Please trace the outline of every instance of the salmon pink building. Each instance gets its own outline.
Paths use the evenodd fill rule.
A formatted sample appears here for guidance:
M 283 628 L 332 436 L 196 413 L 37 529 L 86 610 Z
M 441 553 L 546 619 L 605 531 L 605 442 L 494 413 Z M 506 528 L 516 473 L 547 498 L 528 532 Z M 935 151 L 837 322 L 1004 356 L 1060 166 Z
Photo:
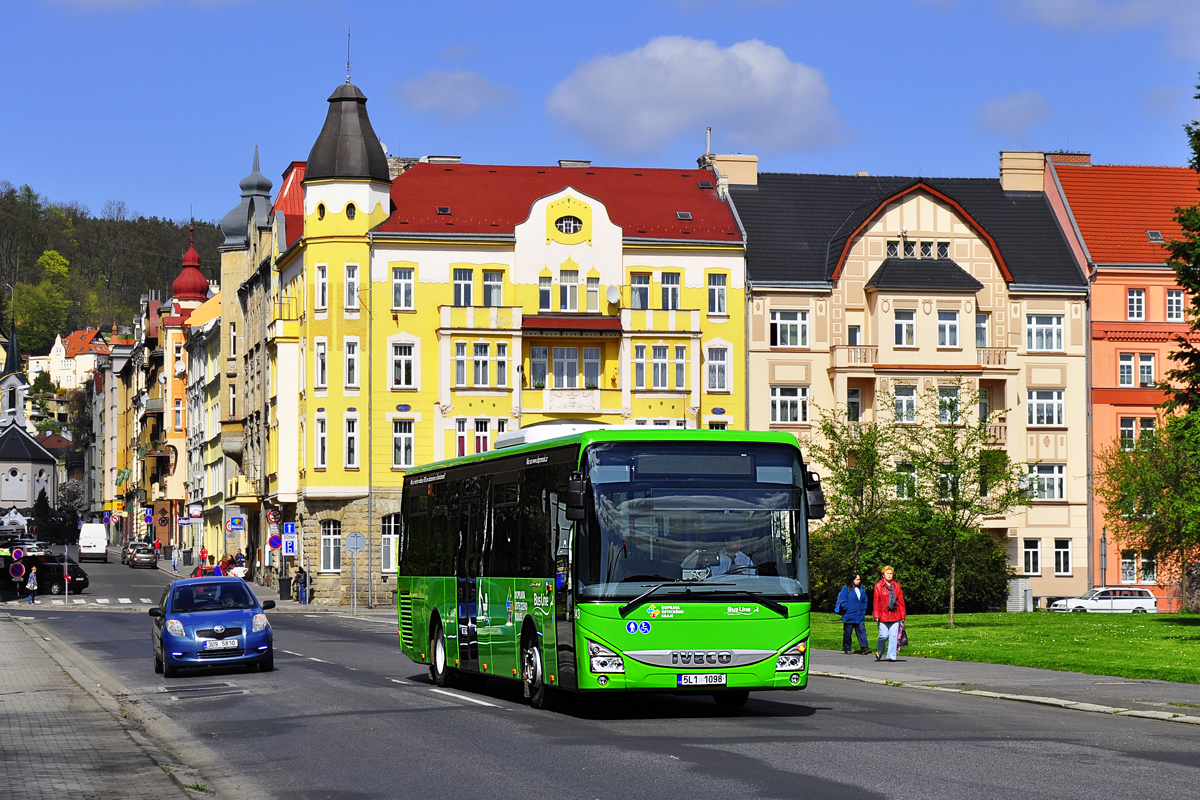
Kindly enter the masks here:
M 1187 333 L 1185 292 L 1177 285 L 1175 272 L 1166 266 L 1166 242 L 1182 236 L 1173 209 L 1198 202 L 1197 172 L 1181 167 L 1093 165 L 1088 154 L 1052 153 L 1045 155 L 1044 185 L 1061 225 L 1091 284 L 1090 323 L 1091 428 L 1092 454 L 1118 441 L 1131 445 L 1143 431 L 1155 428 L 1164 393 L 1155 386 L 1173 366 L 1170 357 L 1176 336 Z M 1159 597 L 1159 610 L 1179 610 L 1178 589 L 1167 581 L 1160 588 L 1158 565 L 1152 556 L 1123 546 L 1108 535 L 1104 527 L 1105 509 L 1094 491 L 1091 525 L 1090 585 L 1147 587 Z M 1098 465 L 1093 454 L 1092 472 L 1093 482 Z

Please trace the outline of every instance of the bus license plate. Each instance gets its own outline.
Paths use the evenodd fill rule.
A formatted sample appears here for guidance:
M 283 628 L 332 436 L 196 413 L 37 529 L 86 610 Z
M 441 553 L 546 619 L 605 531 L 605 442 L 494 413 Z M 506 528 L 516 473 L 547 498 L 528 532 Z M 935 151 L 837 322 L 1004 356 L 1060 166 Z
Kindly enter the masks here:
M 224 640 L 211 640 L 205 641 L 204 648 L 206 650 L 233 649 L 237 648 L 239 644 L 238 639 L 226 639 Z
M 726 685 L 726 674 L 720 673 L 711 673 L 707 674 L 677 674 L 677 686 L 682 687 L 707 686 L 722 686 Z

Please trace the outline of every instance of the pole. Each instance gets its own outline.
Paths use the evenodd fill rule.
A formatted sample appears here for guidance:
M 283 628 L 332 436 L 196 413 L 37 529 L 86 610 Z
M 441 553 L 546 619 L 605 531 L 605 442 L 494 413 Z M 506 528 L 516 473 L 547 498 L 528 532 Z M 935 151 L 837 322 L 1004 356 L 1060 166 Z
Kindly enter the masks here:
M 373 305 L 374 289 L 370 271 L 371 258 L 373 249 L 373 233 L 368 232 L 367 282 L 368 296 L 367 310 L 368 315 L 367 362 L 368 369 L 367 426 L 366 450 L 367 460 L 368 505 L 367 524 L 368 570 L 368 609 L 373 608 L 373 561 L 370 542 L 371 531 L 374 527 L 373 482 L 373 398 L 374 394 L 373 373 Z
M 352 594 L 351 603 L 352 615 L 357 615 L 357 566 L 359 554 L 357 550 L 353 555 L 352 568 Z

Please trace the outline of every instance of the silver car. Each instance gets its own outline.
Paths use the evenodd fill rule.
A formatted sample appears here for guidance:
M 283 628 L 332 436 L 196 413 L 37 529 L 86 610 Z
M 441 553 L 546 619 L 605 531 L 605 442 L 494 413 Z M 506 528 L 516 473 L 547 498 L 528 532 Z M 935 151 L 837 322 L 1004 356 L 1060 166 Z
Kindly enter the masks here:
M 146 545 L 141 545 L 131 551 L 127 562 L 132 569 L 140 566 L 145 567 L 156 568 L 158 559 L 157 555 L 154 549 Z
M 1049 610 L 1064 612 L 1122 613 L 1157 613 L 1157 599 L 1148 589 L 1133 587 L 1100 587 L 1091 590 L 1078 597 L 1057 600 L 1050 605 Z

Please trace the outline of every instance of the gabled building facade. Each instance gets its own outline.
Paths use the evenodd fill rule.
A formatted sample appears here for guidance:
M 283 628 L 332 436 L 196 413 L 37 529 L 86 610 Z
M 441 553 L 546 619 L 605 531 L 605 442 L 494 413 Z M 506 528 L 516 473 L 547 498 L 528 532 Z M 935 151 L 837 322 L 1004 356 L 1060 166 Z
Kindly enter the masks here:
M 1190 335 L 1185 310 L 1190 302 L 1166 262 L 1165 242 L 1183 237 L 1173 210 L 1197 201 L 1197 173 L 1189 168 L 1092 164 L 1088 153 L 1030 153 L 1030 160 L 1044 164 L 1043 182 L 1076 258 L 1091 282 L 1091 401 L 1090 408 L 1092 453 L 1114 445 L 1132 446 L 1143 431 L 1154 428 L 1159 422 L 1159 408 L 1166 395 L 1156 386 L 1174 366 L 1170 359 L 1177 337 Z M 1160 610 L 1179 610 L 1178 586 L 1159 586 L 1160 572 L 1156 557 L 1121 544 L 1105 528 L 1105 507 L 1096 496 L 1092 516 L 1092 586 L 1135 586 L 1148 588 L 1159 597 Z
M 1088 467 L 1086 351 L 1087 283 L 1073 259 L 1039 182 L 1032 183 L 1019 164 L 1002 155 L 1000 180 L 755 173 L 744 164 L 729 172 L 733 202 L 747 233 L 748 312 L 747 389 L 750 428 L 787 430 L 802 438 L 814 433 L 817 409 L 844 409 L 850 418 L 902 424 L 915 417 L 915 404 L 930 390 L 962 380 L 969 391 L 982 390 L 989 408 L 1006 410 L 996 434 L 1012 460 L 1028 464 L 1035 495 L 1028 507 L 984 524 L 1004 543 L 1017 575 L 1013 597 L 1029 587 L 1036 598 L 1071 596 L 1088 588 Z
M 221 293 L 217 292 L 190 314 L 186 327 L 187 395 L 186 405 L 187 453 L 187 511 L 178 519 L 181 546 L 197 553 L 203 548 L 211 553 L 222 554 L 226 547 L 224 523 L 225 457 L 221 447 L 221 402 L 223 370 L 220 348 L 220 329 Z

